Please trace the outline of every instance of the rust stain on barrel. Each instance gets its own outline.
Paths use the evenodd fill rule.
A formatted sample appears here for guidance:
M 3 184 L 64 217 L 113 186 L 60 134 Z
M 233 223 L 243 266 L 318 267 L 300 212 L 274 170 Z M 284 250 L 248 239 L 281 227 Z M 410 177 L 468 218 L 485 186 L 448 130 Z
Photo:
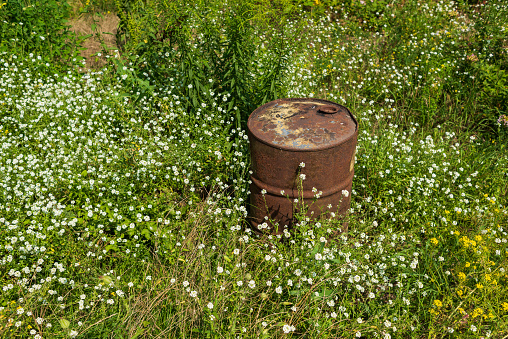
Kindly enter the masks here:
M 309 215 L 313 212 L 313 216 L 318 216 L 331 203 L 334 211 L 344 214 L 350 206 L 350 197 L 342 197 L 342 189 L 350 192 L 354 170 L 354 159 L 358 130 L 358 124 L 347 108 L 336 103 L 324 100 L 307 98 L 297 98 L 295 99 L 279 99 L 268 103 L 255 110 L 249 117 L 248 124 L 252 165 L 250 211 L 250 220 L 256 228 L 265 221 L 264 217 L 267 216 L 279 223 L 278 233 L 282 232 L 284 226 L 291 226 L 294 212 L 293 199 L 303 197 L 303 201 L 310 206 Z M 305 174 L 306 178 L 303 182 L 303 192 L 298 192 L 298 174 Z M 313 188 L 322 193 L 320 198 L 314 202 Z M 300 163 L 305 163 L 305 167 L 300 168 Z
M 316 150 L 321 146 L 326 146 L 332 143 L 339 143 L 346 137 L 350 135 L 349 130 L 356 131 L 356 123 L 348 113 L 347 109 L 341 106 L 332 106 L 337 108 L 337 112 L 333 116 L 322 118 L 330 113 L 324 113 L 330 109 L 330 105 L 314 99 L 311 101 L 300 101 L 278 100 L 263 106 L 262 110 L 256 110 L 251 116 L 249 120 L 249 128 L 254 135 L 261 141 L 278 146 L 300 149 Z

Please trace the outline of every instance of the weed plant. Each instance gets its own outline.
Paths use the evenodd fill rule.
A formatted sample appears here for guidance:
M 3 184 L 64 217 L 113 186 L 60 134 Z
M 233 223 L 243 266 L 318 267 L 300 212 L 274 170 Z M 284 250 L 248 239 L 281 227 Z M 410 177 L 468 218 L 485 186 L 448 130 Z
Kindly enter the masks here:
M 255 24 L 239 27 L 233 18 L 224 18 L 219 28 L 189 24 L 203 21 L 185 21 L 186 29 L 209 33 L 213 38 L 191 37 L 138 54 L 127 54 L 134 37 L 126 36 L 126 47 L 104 70 L 82 71 L 80 63 L 68 71 L 59 71 L 59 65 L 22 49 L 0 53 L 0 338 L 389 338 L 444 337 L 454 338 L 505 337 L 508 329 L 508 155 L 503 135 L 507 130 L 503 81 L 482 80 L 482 87 L 475 82 L 482 73 L 471 73 L 479 63 L 498 70 L 505 70 L 504 23 L 497 29 L 488 24 L 485 33 L 479 33 L 477 20 L 506 9 L 501 2 L 476 7 L 455 2 L 353 3 L 330 9 L 318 2 L 308 3 L 301 22 L 286 24 L 284 33 Z M 247 84 L 262 80 L 289 96 L 323 97 L 347 105 L 360 123 L 353 187 L 351 208 L 348 214 L 349 232 L 332 237 L 345 221 L 331 205 L 323 213 L 327 218 L 311 219 L 298 213 L 294 230 L 277 236 L 253 231 L 247 221 L 250 173 L 247 132 L 241 127 L 247 112 L 238 102 L 252 90 Z M 236 73 L 243 85 L 234 90 L 229 69 L 242 64 L 252 70 L 259 64 L 279 64 L 280 69 L 251 74 L 244 69 Z M 304 27 L 305 33 L 297 38 L 308 47 L 303 50 L 279 41 L 282 36 L 296 34 Z M 278 52 L 261 46 L 239 61 L 249 41 L 281 48 Z M 148 20 L 138 7 L 129 22 Z M 305 166 L 300 167 L 300 186 L 307 190 Z M 478 34 L 493 35 L 489 44 L 475 40 Z M 275 97 L 268 89 L 259 102 Z M 365 14 L 359 13 L 361 6 L 374 6 Z M 481 97 L 490 87 L 498 94 Z M 214 48 L 212 53 L 202 53 L 206 46 Z M 475 50 L 454 49 L 459 44 Z
M 13 0 L 0 3 L 0 52 L 8 52 L 16 55 L 26 55 L 33 53 L 52 66 L 61 72 L 78 64 L 81 60 L 79 53 L 80 44 L 82 40 L 73 35 L 66 24 L 70 14 L 70 6 L 65 2 L 59 2 L 54 0 L 26 1 Z
M 235 127 L 245 126 L 249 113 L 265 102 L 285 96 L 284 76 L 291 56 L 301 45 L 298 38 L 304 22 L 291 20 L 297 9 L 287 0 L 273 1 L 219 2 L 200 2 L 190 3 L 186 1 L 154 2 L 125 1 L 116 3 L 121 21 L 117 37 L 121 43 L 124 59 L 113 59 L 117 69 L 132 68 L 129 77 L 124 80 L 133 87 L 128 94 L 135 99 L 150 94 L 154 86 L 166 86 L 169 79 L 177 79 L 171 92 L 184 98 L 183 104 L 189 112 L 200 106 L 200 101 L 205 100 L 209 90 L 230 96 L 228 109 L 234 109 Z

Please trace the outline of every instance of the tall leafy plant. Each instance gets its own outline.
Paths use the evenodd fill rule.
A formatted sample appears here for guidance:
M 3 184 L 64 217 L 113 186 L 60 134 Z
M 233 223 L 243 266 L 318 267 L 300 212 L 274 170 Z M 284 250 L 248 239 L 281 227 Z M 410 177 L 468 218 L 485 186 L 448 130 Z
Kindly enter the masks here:
M 220 51 L 222 51 L 216 63 L 211 63 L 218 89 L 222 92 L 229 93 L 232 97 L 229 103 L 229 109 L 237 107 L 235 116 L 238 124 L 242 118 L 241 112 L 245 112 L 250 109 L 249 104 L 253 98 L 253 84 L 254 78 L 252 70 L 254 61 L 254 42 L 252 37 L 254 34 L 254 29 L 244 14 L 246 10 L 245 4 L 239 4 L 237 8 L 233 9 L 224 22 L 223 32 L 224 42 L 220 43 L 220 41 L 215 44 L 220 48 L 216 50 L 206 49 L 213 54 L 209 57 L 213 57 Z
M 231 1 L 226 4 L 216 1 L 201 1 L 190 5 L 184 1 L 178 0 L 167 2 L 128 0 L 118 0 L 117 4 L 121 20 L 118 41 L 123 41 L 124 58 L 118 61 L 123 68 L 126 62 L 133 68 L 135 77 L 144 79 L 150 83 L 163 85 L 167 79 L 174 78 L 178 80 L 180 85 L 172 89 L 172 93 L 180 96 L 184 101 L 189 112 L 199 109 L 202 103 L 208 101 L 211 92 L 225 95 L 228 103 L 227 107 L 236 121 L 237 128 L 245 124 L 248 116 L 257 106 L 284 95 L 284 74 L 289 56 L 295 46 L 290 46 L 287 41 L 296 41 L 296 36 L 289 36 L 284 27 L 292 16 L 295 9 L 290 1 Z M 270 43 L 262 46 L 260 36 L 269 37 Z M 143 93 L 145 89 L 133 89 L 133 93 Z M 135 87 L 141 82 L 131 80 Z

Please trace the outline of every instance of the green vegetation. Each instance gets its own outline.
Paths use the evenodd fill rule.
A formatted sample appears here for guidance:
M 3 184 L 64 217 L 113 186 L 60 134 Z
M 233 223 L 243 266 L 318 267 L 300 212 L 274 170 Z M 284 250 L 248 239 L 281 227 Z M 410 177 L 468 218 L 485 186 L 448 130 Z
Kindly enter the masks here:
M 0 3 L 0 318 L 1 338 L 276 338 L 501 338 L 508 335 L 508 60 L 507 56 L 508 6 L 503 0 L 480 3 L 461 1 L 270 1 L 188 2 L 126 1 L 68 4 L 47 0 L 35 2 L 11 1 Z M 348 106 L 360 123 L 348 233 L 330 237 L 343 223 L 330 208 L 327 219 L 313 220 L 299 214 L 294 231 L 283 236 L 259 235 L 247 223 L 249 188 L 249 152 L 245 121 L 256 106 L 280 97 L 319 97 Z M 108 64 L 102 69 L 88 70 L 79 52 L 86 38 L 73 35 L 66 22 L 74 15 L 89 15 L 95 11 L 114 11 L 120 19 L 115 49 L 104 48 L 100 56 Z

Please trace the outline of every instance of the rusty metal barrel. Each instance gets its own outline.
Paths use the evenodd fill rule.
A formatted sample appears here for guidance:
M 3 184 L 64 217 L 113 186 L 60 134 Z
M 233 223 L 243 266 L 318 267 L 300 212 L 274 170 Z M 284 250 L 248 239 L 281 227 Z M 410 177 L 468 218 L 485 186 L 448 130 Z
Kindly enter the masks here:
M 251 114 L 248 120 L 248 133 L 250 145 L 252 171 L 250 189 L 250 206 L 249 219 L 254 228 L 260 230 L 269 224 L 269 233 L 280 234 L 285 227 L 292 228 L 293 217 L 302 202 L 308 206 L 307 216 L 318 217 L 325 211 L 332 211 L 344 215 L 350 207 L 351 192 L 358 130 L 358 123 L 347 108 L 331 101 L 308 98 L 292 98 L 280 99 L 262 105 Z M 266 217 L 278 224 L 277 229 L 266 221 Z

